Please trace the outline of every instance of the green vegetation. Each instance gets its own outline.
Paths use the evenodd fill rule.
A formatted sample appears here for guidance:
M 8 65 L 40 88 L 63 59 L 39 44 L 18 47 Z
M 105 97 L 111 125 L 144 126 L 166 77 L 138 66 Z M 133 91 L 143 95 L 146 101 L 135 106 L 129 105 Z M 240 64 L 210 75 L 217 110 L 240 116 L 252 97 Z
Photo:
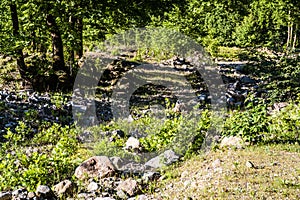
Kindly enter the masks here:
M 10 58 L 4 64 L 14 67 L 5 68 L 6 72 L 1 78 L 5 80 L 18 77 L 13 75 L 13 71 L 19 71 L 19 75 L 37 90 L 63 90 L 70 89 L 79 66 L 78 62 L 83 56 L 85 51 L 91 50 L 112 35 L 134 27 L 163 27 L 178 31 L 193 39 L 203 45 L 213 56 L 224 55 L 223 50 L 218 47 L 266 48 L 280 52 L 291 53 L 299 48 L 299 10 L 300 6 L 298 1 L 266 0 L 237 1 L 225 0 L 199 0 L 171 1 L 167 0 L 139 1 L 117 1 L 95 2 L 86 0 L 74 1 L 48 1 L 40 2 L 33 0 L 24 2 L 19 0 L 11 2 L 12 1 L 1 1 L 0 8 L 1 20 L 0 45 L 1 59 Z M 161 54 L 161 45 L 157 44 L 158 48 L 150 49 L 140 49 L 138 55 L 144 53 L 148 55 Z M 164 58 L 169 52 L 163 52 L 160 57 Z
M 50 125 L 46 123 L 41 125 L 39 132 L 31 138 L 30 128 L 23 123 L 21 121 L 14 132 L 9 130 L 5 136 L 6 142 L 1 144 L 0 155 L 0 191 L 5 190 L 14 189 L 21 186 L 26 187 L 30 190 L 35 190 L 38 184 L 49 184 L 53 185 L 61 180 L 68 178 L 72 178 L 75 169 L 82 160 L 77 157 L 79 154 L 78 150 L 80 147 L 75 136 L 79 135 L 74 127 L 63 127 L 57 124 Z
M 24 187 L 33 190 L 40 184 L 53 185 L 66 178 L 72 179 L 76 166 L 90 155 L 101 155 L 127 157 L 138 159 L 135 154 L 122 150 L 130 135 L 134 132 L 144 135 L 139 140 L 144 152 L 161 152 L 171 147 L 184 155 L 185 162 L 178 164 L 179 168 L 164 172 L 168 181 L 180 179 L 179 174 L 186 170 L 192 175 L 196 171 L 206 169 L 208 164 L 204 161 L 219 158 L 225 161 L 230 172 L 211 179 L 221 184 L 214 188 L 213 183 L 199 190 L 193 189 L 183 192 L 179 198 L 188 196 L 196 191 L 197 198 L 205 198 L 212 197 L 229 199 L 246 194 L 248 198 L 263 199 L 270 196 L 278 199 L 299 197 L 299 165 L 293 166 L 299 163 L 300 123 L 300 66 L 299 49 L 300 1 L 290 0 L 175 0 L 152 0 L 146 1 L 126 0 L 93 1 L 89 0 L 36 1 L 2 0 L 0 6 L 0 89 L 17 90 L 29 87 L 36 91 L 50 92 L 51 102 L 56 108 L 55 112 L 50 109 L 53 118 L 61 123 L 50 123 L 40 119 L 39 112 L 34 109 L 24 109 L 23 117 L 17 120 L 18 126 L 0 133 L 0 191 Z M 103 48 L 103 41 L 118 42 L 118 38 L 114 38 L 115 32 L 120 34 L 129 29 L 146 26 L 150 30 L 146 42 L 138 44 L 128 57 L 134 61 L 157 62 L 168 59 L 182 49 L 176 49 L 172 42 L 176 41 L 181 44 L 180 48 L 188 47 L 186 38 L 176 38 L 176 34 L 169 34 L 177 31 L 193 39 L 204 47 L 214 59 L 222 61 L 249 61 L 243 70 L 247 75 L 262 79 L 256 90 L 263 94 L 259 97 L 250 94 L 245 101 L 245 106 L 238 109 L 225 111 L 225 118 L 217 118 L 211 110 L 197 110 L 197 119 L 185 114 L 180 114 L 172 111 L 174 105 L 167 105 L 164 120 L 155 117 L 157 113 L 143 114 L 138 118 L 129 123 L 127 119 L 105 122 L 98 126 L 90 127 L 85 130 L 77 128 L 70 117 L 64 117 L 64 104 L 70 100 L 70 94 L 77 72 L 85 58 L 83 53 Z M 251 146 L 239 152 L 220 149 L 215 143 L 211 157 L 199 156 L 201 146 L 208 131 L 214 126 L 213 121 L 225 122 L 215 130 L 222 136 L 240 136 Z M 267 166 L 257 173 L 243 166 L 247 158 L 259 165 L 265 165 L 265 159 L 273 163 L 282 162 L 281 168 L 277 168 L 273 171 Z M 4 100 L 0 98 L 0 113 L 16 115 L 20 110 L 7 109 Z M 80 137 L 83 132 L 91 132 L 92 143 L 80 143 Z M 118 129 L 124 131 L 124 138 L 117 135 L 104 136 L 106 132 L 112 132 Z M 286 102 L 287 106 L 277 111 L 271 107 L 277 102 Z M 183 141 L 188 141 L 187 146 L 175 146 Z M 175 195 L 166 193 L 166 198 L 174 199 Z M 280 170 L 288 170 L 276 177 L 269 177 L 281 173 Z M 114 56 L 121 53 L 113 49 Z M 296 161 L 288 160 L 291 154 Z M 5 116 L 0 116 L 0 120 L 5 121 Z M 115 79 L 110 73 L 109 80 Z M 142 33 L 136 37 L 146 37 Z M 168 33 L 164 32 L 165 28 L 170 29 Z M 5 127 L 4 122 L 0 121 L 0 125 Z M 194 174 L 196 179 L 202 175 Z M 224 180 L 231 184 L 222 184 Z M 160 41 L 156 40 L 157 36 L 161 37 Z M 113 84 L 107 83 L 110 89 Z M 285 164 L 290 167 L 284 169 Z
M 299 145 L 300 139 L 298 125 L 300 117 L 299 106 L 299 102 L 291 102 L 288 106 L 277 112 L 271 114 L 271 107 L 268 111 L 268 105 L 265 101 L 254 105 L 250 102 L 245 111 L 233 111 L 230 115 L 226 120 L 224 124 L 223 135 L 242 136 L 244 140 L 253 144 L 258 143 L 298 143 Z

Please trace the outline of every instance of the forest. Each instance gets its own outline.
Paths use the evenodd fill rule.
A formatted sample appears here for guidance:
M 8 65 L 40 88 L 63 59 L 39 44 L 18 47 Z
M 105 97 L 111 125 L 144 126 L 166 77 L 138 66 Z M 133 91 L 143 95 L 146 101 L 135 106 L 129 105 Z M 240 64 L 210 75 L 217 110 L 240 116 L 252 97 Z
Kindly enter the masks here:
M 300 0 L 112 0 L 102 1 L 80 0 L 1 0 L 0 8 L 0 200 L 13 199 L 225 199 L 251 198 L 258 199 L 300 199 L 300 194 L 300 36 Z M 166 75 L 167 68 L 183 77 L 195 92 L 195 108 L 191 111 L 184 111 L 193 104 L 179 101 L 184 91 L 172 93 L 172 89 L 158 84 L 145 84 L 133 92 L 128 105 L 130 112 L 125 118 L 115 118 L 113 108 L 125 104 L 115 101 L 114 91 L 122 82 L 118 81 L 146 64 L 162 67 L 157 70 L 161 80 L 174 79 L 166 83 L 179 84 L 175 77 Z M 115 36 L 123 36 L 133 30 L 146 30 L 146 37 L 134 33 L 135 41 L 147 38 L 151 45 L 146 47 L 141 44 L 135 49 L 128 48 L 123 52 L 112 51 L 111 60 L 101 78 L 97 76 L 96 94 L 92 99 L 86 96 L 75 86 L 90 56 L 100 57 L 106 41 L 113 41 Z M 187 38 L 205 50 L 204 55 L 213 62 L 214 69 L 222 81 L 224 109 L 216 111 L 213 106 L 214 98 L 205 74 L 201 74 L 187 57 L 182 57 L 171 48 L 189 48 L 182 39 Z M 206 153 L 203 145 L 210 143 L 210 153 Z M 95 73 L 83 81 L 88 82 L 94 78 Z M 85 114 L 80 116 L 77 111 L 84 110 Z M 95 116 L 90 116 L 91 109 Z

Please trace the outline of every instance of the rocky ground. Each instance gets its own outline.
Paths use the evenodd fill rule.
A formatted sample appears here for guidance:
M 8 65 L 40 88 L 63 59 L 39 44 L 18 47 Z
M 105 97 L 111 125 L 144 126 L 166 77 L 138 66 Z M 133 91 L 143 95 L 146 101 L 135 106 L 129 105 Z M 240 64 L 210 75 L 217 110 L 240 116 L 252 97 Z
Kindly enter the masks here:
M 71 95 L 63 94 L 51 94 L 47 93 L 41 94 L 28 89 L 26 90 L 14 91 L 0 90 L 0 136 L 4 134 L 7 128 L 14 129 L 17 125 L 19 120 L 23 121 L 34 112 L 36 112 L 36 118 L 40 120 L 65 124 L 69 124 L 73 122 L 72 115 L 72 100 Z M 218 69 L 227 88 L 226 99 L 228 107 L 233 108 L 242 107 L 247 96 L 251 93 L 258 97 L 263 95 L 268 92 L 261 88 L 263 82 L 248 73 L 252 70 L 244 63 L 237 62 L 233 63 L 223 63 L 218 64 Z M 139 63 L 122 60 L 118 59 L 113 62 L 114 65 L 110 67 L 110 71 L 105 72 L 100 82 L 100 99 L 96 99 L 96 112 L 97 116 L 100 121 L 108 121 L 112 119 L 111 102 L 110 96 L 112 92 L 112 86 L 115 85 L 117 79 L 121 77 L 125 72 L 139 65 Z M 203 79 L 185 59 L 175 57 L 159 64 L 163 67 L 169 67 L 175 69 L 187 79 L 195 91 L 198 98 L 194 100 L 204 107 L 210 102 L 210 95 L 206 85 L 204 84 Z M 178 98 L 171 92 L 173 88 L 167 88 L 158 86 L 148 85 L 147 88 L 140 88 L 133 96 L 130 101 L 130 107 L 141 107 L 141 109 L 145 109 L 149 108 L 149 104 L 161 104 L 165 107 L 165 98 L 168 97 L 174 104 Z
M 72 180 L 63 180 L 55 186 L 40 185 L 35 192 L 28 192 L 25 187 L 14 191 L 5 191 L 0 193 L 0 200 L 13 199 L 55 199 L 59 198 L 78 199 L 107 199 L 156 199 L 167 198 L 174 199 L 177 195 L 173 198 L 172 193 L 174 187 L 170 184 L 161 189 L 158 188 L 154 189 L 156 195 L 144 193 L 147 191 L 151 191 L 153 186 L 152 181 L 162 182 L 167 178 L 160 175 L 160 169 L 165 166 L 176 162 L 180 160 L 179 156 L 169 150 L 143 164 L 125 161 L 118 157 L 95 156 L 82 163 L 76 170 L 74 174 L 76 181 Z M 23 121 L 30 125 L 34 131 L 38 132 L 38 125 L 37 121 L 47 121 L 51 123 L 69 124 L 73 124 L 72 113 L 72 108 L 74 105 L 70 95 L 56 94 L 40 94 L 31 90 L 13 91 L 2 90 L 0 93 L 0 127 L 1 135 L 5 134 L 6 130 L 9 128 L 13 130 L 17 125 L 18 121 Z M 242 107 L 248 94 L 253 93 L 257 98 L 268 92 L 261 89 L 262 81 L 249 73 L 252 70 L 244 63 L 219 63 L 217 67 L 227 88 L 226 94 L 227 108 L 232 109 Z M 110 94 L 111 96 L 112 86 L 116 84 L 116 79 L 121 77 L 125 72 L 139 65 L 139 63 L 117 59 L 109 66 L 109 71 L 105 73 L 106 77 L 100 81 L 101 98 L 96 100 L 96 106 L 97 116 L 100 121 L 108 121 L 112 119 Z M 197 73 L 192 65 L 183 58 L 175 57 L 159 64 L 163 67 L 169 67 L 176 70 L 188 79 L 197 95 L 196 100 L 204 109 L 210 101 L 210 95 L 207 88 L 203 82 L 203 78 Z M 143 109 L 148 109 L 146 104 L 153 103 L 163 103 L 166 97 L 170 98 L 173 103 L 177 101 L 176 97 L 165 87 L 148 86 L 137 91 L 131 99 L 131 106 Z M 184 172 L 182 181 L 177 183 L 179 190 L 174 190 L 178 195 L 183 188 L 197 190 L 198 185 L 206 180 L 198 179 L 199 173 L 194 173 Z M 224 157 L 211 163 L 216 166 L 211 168 L 203 172 L 210 174 L 222 172 L 221 164 L 228 159 Z M 125 149 L 140 149 L 140 144 L 136 138 L 130 137 L 126 143 Z M 240 138 L 227 138 L 229 145 L 239 148 L 243 145 Z M 203 174 L 201 177 L 207 177 L 207 179 L 212 180 L 213 176 Z M 139 113 L 131 113 L 133 118 L 138 117 Z M 226 141 L 222 141 L 220 146 L 227 146 Z M 256 169 L 256 165 L 251 167 L 248 162 L 249 168 Z M 191 199 L 198 199 L 198 197 L 192 195 Z M 189 194 L 194 194 L 191 190 Z M 182 199 L 180 195 L 178 199 Z M 231 176 L 235 174 L 228 174 Z

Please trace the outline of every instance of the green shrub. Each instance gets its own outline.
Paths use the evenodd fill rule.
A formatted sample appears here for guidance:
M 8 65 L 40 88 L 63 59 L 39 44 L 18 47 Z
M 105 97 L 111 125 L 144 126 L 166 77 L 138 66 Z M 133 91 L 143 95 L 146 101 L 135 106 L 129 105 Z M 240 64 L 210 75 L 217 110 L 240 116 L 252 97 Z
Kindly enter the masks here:
M 230 113 L 230 115 L 225 121 L 223 129 L 222 134 L 226 136 L 239 136 L 243 138 L 247 141 L 254 143 L 262 141 L 261 136 L 268 132 L 269 122 L 267 115 L 267 107 L 266 103 L 262 102 L 256 105 L 252 101 L 246 108 L 246 110 L 242 111 L 237 110 Z
M 43 129 L 31 139 L 27 138 L 28 128 L 22 121 L 15 131 L 8 130 L 5 136 L 7 141 L 1 144 L 0 155 L 0 190 L 7 190 L 22 186 L 27 188 L 30 190 L 35 190 L 36 186 L 40 184 L 54 185 L 56 183 L 66 178 L 71 178 L 74 172 L 75 167 L 79 164 L 79 160 L 75 156 L 78 150 L 79 146 L 76 139 L 77 131 L 74 127 L 62 127 L 57 124 Z
M 277 142 L 275 143 L 282 142 L 299 142 L 300 140 L 300 106 L 294 103 L 290 103 L 289 105 L 273 116 L 270 117 L 271 124 L 270 127 L 270 133 L 271 133 L 269 142 Z
M 228 118 L 226 119 L 221 133 L 225 136 L 241 136 L 246 141 L 253 143 L 294 143 L 300 141 L 299 127 L 300 129 L 300 109 L 298 104 L 292 101 L 288 106 L 283 109 L 272 114 L 268 114 L 268 106 L 265 102 L 261 102 L 255 105 L 251 103 L 247 106 L 246 110 L 242 111 L 236 111 L 232 112 Z

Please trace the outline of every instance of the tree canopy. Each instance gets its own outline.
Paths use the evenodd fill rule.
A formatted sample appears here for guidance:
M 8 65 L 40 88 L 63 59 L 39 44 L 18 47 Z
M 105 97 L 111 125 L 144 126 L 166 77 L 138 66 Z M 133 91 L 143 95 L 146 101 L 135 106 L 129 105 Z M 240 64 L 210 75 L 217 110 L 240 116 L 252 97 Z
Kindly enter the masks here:
M 16 0 L 12 1 L 4 0 L 0 4 L 0 54 L 4 56 L 12 56 L 17 62 L 18 69 L 23 79 L 30 83 L 37 90 L 49 89 L 53 90 L 70 88 L 78 67 L 78 60 L 84 55 L 84 49 L 89 49 L 98 42 L 102 41 L 109 35 L 134 27 L 161 26 L 177 30 L 191 37 L 206 47 L 221 46 L 254 47 L 266 47 L 280 51 L 291 51 L 300 46 L 298 40 L 300 17 L 300 1 L 292 0 L 285 1 L 281 0 L 198 0 L 173 1 L 169 0 L 117 0 L 100 1 L 82 0 L 61 1 L 53 0 L 46 1 L 38 0 Z

